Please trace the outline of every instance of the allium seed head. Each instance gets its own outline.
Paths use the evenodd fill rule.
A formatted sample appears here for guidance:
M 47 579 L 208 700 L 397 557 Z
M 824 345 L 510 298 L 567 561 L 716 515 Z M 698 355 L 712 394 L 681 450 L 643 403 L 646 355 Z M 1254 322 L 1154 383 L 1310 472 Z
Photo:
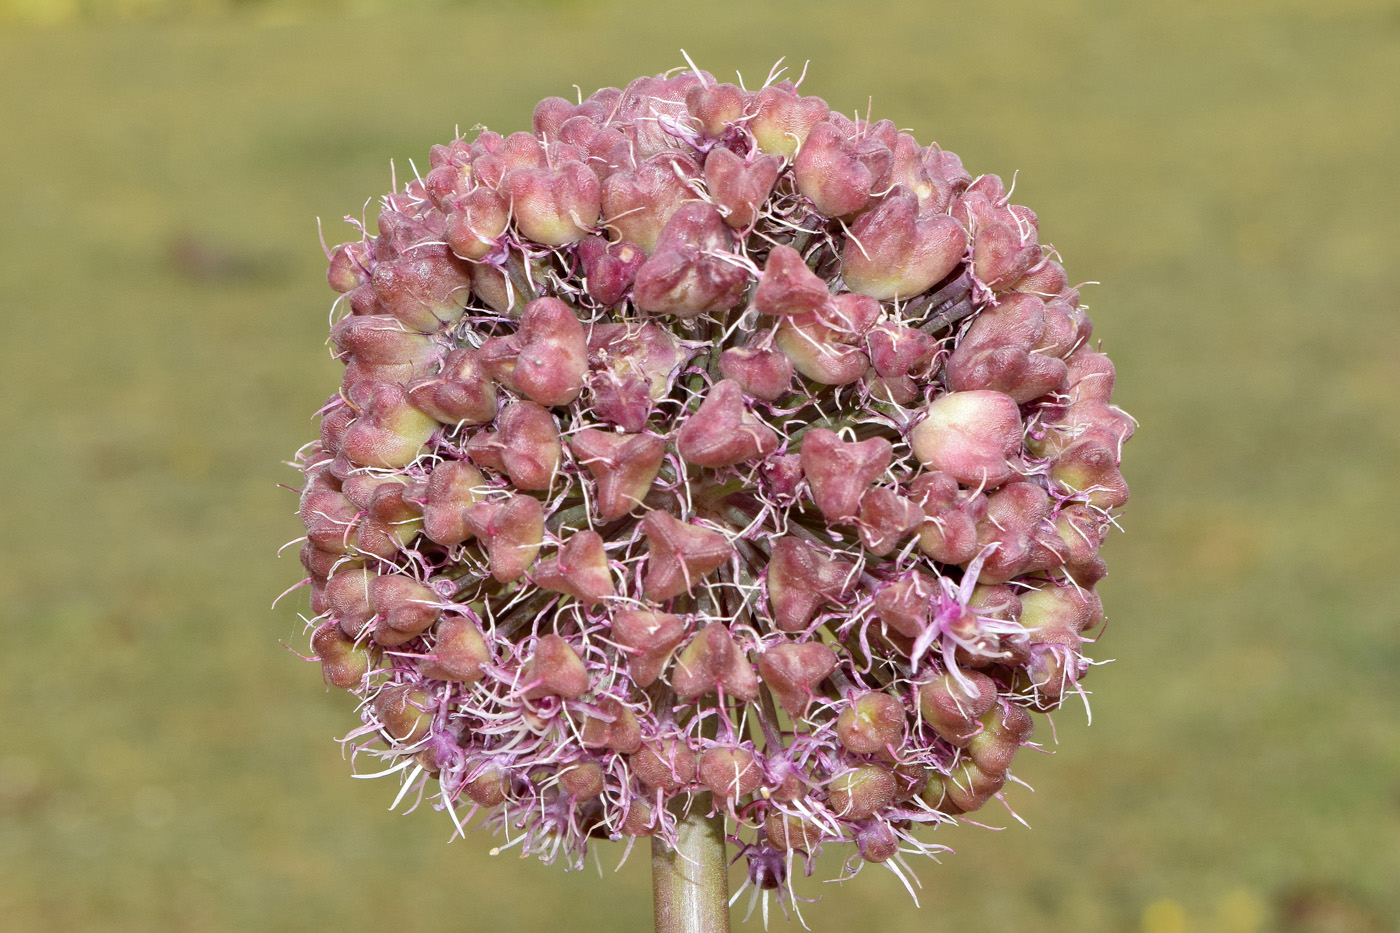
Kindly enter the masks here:
M 1128 497 L 1119 460 L 1136 423 L 1111 402 L 1115 369 L 1091 341 L 1091 320 L 1032 211 L 1013 203 L 1000 177 L 968 175 L 957 156 L 881 122 L 847 118 L 785 80 L 752 92 L 688 70 L 599 91 L 578 103 L 551 97 L 535 108 L 531 132 L 481 134 L 432 148 L 427 175 L 383 197 L 377 225 L 329 252 L 328 282 L 339 295 L 330 345 L 345 367 L 342 389 L 320 409 L 321 435 L 299 454 L 312 648 L 327 683 L 357 694 L 363 726 L 345 739 L 357 756 L 374 757 L 461 826 L 475 813 L 525 851 L 580 866 L 590 841 L 655 835 L 672 843 L 687 807 L 725 813 L 755 889 L 782 888 L 827 845 L 852 844 L 850 869 L 940 850 L 919 834 L 998 799 L 1036 718 L 1082 688 L 1085 637 L 1102 623 L 1100 545 Z

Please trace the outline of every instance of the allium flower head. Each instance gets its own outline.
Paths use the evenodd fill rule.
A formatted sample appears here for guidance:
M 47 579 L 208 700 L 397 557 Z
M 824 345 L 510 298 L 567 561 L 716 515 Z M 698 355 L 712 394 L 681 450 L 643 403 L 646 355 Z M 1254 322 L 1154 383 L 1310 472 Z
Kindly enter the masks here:
M 757 888 L 782 887 L 825 846 L 850 844 L 849 869 L 939 849 L 920 828 L 954 821 L 999 797 L 1036 718 L 1082 688 L 1085 636 L 1101 623 L 1099 546 L 1129 494 L 1118 467 L 1134 421 L 1111 403 L 1115 369 L 1091 341 L 1091 321 L 1053 250 L 1039 242 L 1038 220 L 995 175 L 971 176 L 955 155 L 881 122 L 843 116 L 784 80 L 750 92 L 693 69 L 600 90 L 578 104 L 552 97 L 535 108 L 532 132 L 481 133 L 432 148 L 426 173 L 382 198 L 376 229 L 330 251 L 329 283 L 340 295 L 330 339 L 345 379 L 321 409 L 321 436 L 298 456 L 314 651 L 327 682 L 356 694 L 363 725 L 345 739 L 357 758 L 402 779 L 401 799 L 428 800 L 461 827 L 477 815 L 516 848 L 579 866 L 591 839 L 671 838 L 687 806 L 723 811 Z

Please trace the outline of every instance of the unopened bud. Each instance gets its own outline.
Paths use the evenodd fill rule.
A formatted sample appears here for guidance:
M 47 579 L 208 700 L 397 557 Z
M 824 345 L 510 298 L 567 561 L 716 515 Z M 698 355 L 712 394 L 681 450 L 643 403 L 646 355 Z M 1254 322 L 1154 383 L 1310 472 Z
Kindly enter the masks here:
M 891 756 L 893 751 L 899 748 L 903 741 L 906 717 L 903 705 L 897 698 L 881 692 L 867 692 L 851 698 L 838 717 L 836 728 L 838 737 L 847 750 L 855 754 Z
M 596 531 L 584 530 L 573 533 L 561 549 L 557 557 L 541 563 L 533 575 L 535 582 L 542 587 L 574 597 L 587 605 L 597 605 L 615 593 L 602 538 Z
M 910 297 L 926 290 L 953 271 L 966 252 L 967 234 L 960 223 L 946 214 L 936 214 L 925 219 L 920 219 L 918 198 L 908 189 L 897 185 L 878 205 L 859 216 L 851 226 L 850 237 L 841 254 L 843 276 L 848 288 L 881 300 Z
M 589 689 L 589 677 L 583 662 L 570 644 L 558 634 L 549 634 L 540 638 L 536 644 L 533 655 L 526 664 L 521 674 L 521 684 L 528 685 L 524 695 L 528 698 L 535 699 L 547 696 L 558 696 L 565 699 L 576 699 Z
M 804 629 L 820 607 L 829 602 L 842 600 L 851 588 L 854 568 L 851 564 L 824 555 L 813 546 L 795 537 L 785 536 L 774 543 L 766 577 L 766 588 L 777 627 L 783 632 L 797 632 Z
M 762 678 L 789 716 L 795 719 L 802 715 L 822 682 L 834 671 L 838 663 L 837 655 L 831 648 L 819 642 L 789 642 L 776 645 L 763 651 L 758 657 L 758 671 Z
M 887 440 L 877 437 L 858 442 L 844 440 L 826 428 L 812 428 L 803 436 L 801 450 L 802 466 L 816 504 L 828 521 L 836 522 L 855 518 L 863 498 L 871 485 L 889 466 L 893 448 Z
M 614 614 L 611 635 L 627 652 L 630 676 L 638 686 L 645 688 L 657 680 L 674 651 L 685 637 L 685 624 L 680 616 L 648 610 L 620 609 Z
M 989 488 L 1001 485 L 1015 475 L 1013 463 L 1020 449 L 1023 429 L 1018 406 L 1012 398 L 1000 392 L 981 390 L 946 394 L 926 407 L 924 417 L 911 431 L 909 441 L 915 455 L 926 467 L 948 473 L 963 485 Z
M 740 383 L 725 378 L 712 386 L 698 409 L 685 420 L 677 435 L 677 448 L 682 457 L 698 466 L 717 468 L 729 466 L 764 457 L 776 450 L 780 442 L 777 433 L 746 408 Z
M 896 788 L 893 774 L 887 769 L 878 765 L 866 765 L 840 773 L 833 778 L 827 789 L 827 804 L 841 818 L 851 820 L 864 820 L 893 803 Z
M 649 555 L 642 591 L 648 600 L 662 602 L 692 589 L 698 582 L 731 559 L 735 550 L 722 533 L 678 520 L 666 512 L 651 510 L 643 518 L 643 530 L 648 542 Z

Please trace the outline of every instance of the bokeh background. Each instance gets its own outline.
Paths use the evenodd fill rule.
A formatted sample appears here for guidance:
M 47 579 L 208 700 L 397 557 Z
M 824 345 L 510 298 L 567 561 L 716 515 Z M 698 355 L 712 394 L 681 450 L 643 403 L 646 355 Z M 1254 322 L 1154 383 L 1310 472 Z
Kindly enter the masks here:
M 924 867 L 921 911 L 889 873 L 872 868 L 848 885 L 806 884 L 814 931 L 1395 931 L 1400 922 L 1400 614 L 1397 590 L 1400 430 L 1400 5 L 1382 0 L 954 3 L 721 0 L 665 6 L 619 0 L 490 3 L 0 1 L 0 891 L 0 929 L 21 931 L 646 930 L 651 922 L 646 853 L 613 872 L 620 851 L 604 846 L 601 877 L 490 855 L 485 834 L 450 844 L 445 816 L 389 813 L 390 784 L 353 781 L 333 739 L 352 725 L 350 702 L 283 646 L 301 646 L 300 595 L 268 607 L 301 574 L 294 550 L 276 550 L 300 533 L 286 460 L 315 431 L 312 413 L 339 377 L 323 345 L 330 303 L 315 218 L 333 243 L 351 236 L 339 219 L 388 189 L 391 158 L 403 178 L 457 128 L 527 129 L 533 101 L 680 66 L 680 48 L 718 76 L 760 84 L 774 61 L 812 62 L 804 89 L 849 112 L 870 110 L 960 153 L 971 171 L 1011 175 L 1075 278 L 1099 280 L 1085 295 L 1119 374 L 1117 400 L 1142 421 L 1124 464 L 1134 493 L 1101 590 L 1111 618 L 1092 677 L 1093 723 L 1074 707 L 1057 716 L 1058 753 L 1020 759 L 1011 801 L 1033 828 L 939 830 L 958 855 Z

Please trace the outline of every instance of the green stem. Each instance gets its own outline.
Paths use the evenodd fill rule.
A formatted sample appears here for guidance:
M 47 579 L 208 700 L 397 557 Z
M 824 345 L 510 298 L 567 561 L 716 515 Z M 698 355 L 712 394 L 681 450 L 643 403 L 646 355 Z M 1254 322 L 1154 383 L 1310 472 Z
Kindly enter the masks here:
M 678 819 L 676 848 L 655 837 L 652 842 L 652 863 L 655 927 L 656 933 L 727 933 L 729 929 L 727 866 L 724 832 L 724 816 L 720 812 L 709 818 L 704 815 L 709 801 L 707 795 L 699 795 L 692 801 L 689 815 Z

